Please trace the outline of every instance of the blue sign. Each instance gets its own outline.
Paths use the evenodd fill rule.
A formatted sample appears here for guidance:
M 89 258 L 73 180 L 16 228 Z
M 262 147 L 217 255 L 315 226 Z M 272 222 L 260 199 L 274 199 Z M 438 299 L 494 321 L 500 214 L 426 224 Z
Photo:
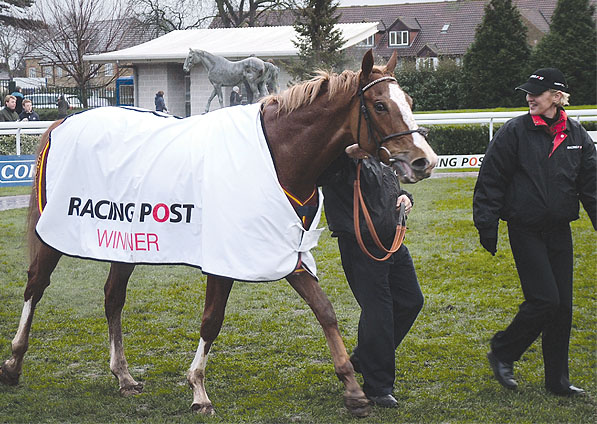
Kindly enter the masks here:
M 0 187 L 28 185 L 32 185 L 35 176 L 36 164 L 36 155 L 9 155 L 7 156 L 0 156 Z

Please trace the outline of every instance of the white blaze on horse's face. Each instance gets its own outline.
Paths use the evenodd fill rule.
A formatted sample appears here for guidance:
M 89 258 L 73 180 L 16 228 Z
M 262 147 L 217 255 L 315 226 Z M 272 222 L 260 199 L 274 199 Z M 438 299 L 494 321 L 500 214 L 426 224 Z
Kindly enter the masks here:
M 404 122 L 407 126 L 409 130 L 414 130 L 418 128 L 413 115 L 411 108 L 406 99 L 406 96 L 403 90 L 396 84 L 389 84 L 390 98 L 396 103 L 401 114 Z M 420 138 L 424 140 L 422 136 L 417 133 L 413 133 L 413 137 L 414 143 L 418 148 L 423 149 Z
M 428 165 L 423 169 L 417 169 L 414 173 L 410 163 L 408 168 L 404 167 L 405 163 L 398 162 L 395 167 L 398 171 L 401 182 L 410 183 L 415 182 L 422 178 L 428 177 L 433 169 L 436 165 L 438 160 L 437 156 L 426 140 L 424 136 L 417 132 L 411 134 L 414 146 L 420 149 Z M 395 102 L 401 114 L 403 122 L 407 126 L 408 130 L 415 130 L 419 128 L 414 118 L 411 107 L 406 98 L 405 92 L 396 84 L 389 84 L 390 99 Z

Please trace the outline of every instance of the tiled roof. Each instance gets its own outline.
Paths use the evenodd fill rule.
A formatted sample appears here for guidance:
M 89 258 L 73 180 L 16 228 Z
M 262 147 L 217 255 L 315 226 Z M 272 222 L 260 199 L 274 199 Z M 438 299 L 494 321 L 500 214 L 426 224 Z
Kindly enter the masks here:
M 399 18 L 407 28 L 412 29 L 411 22 L 415 21 L 421 29 L 411 45 L 403 47 L 388 47 L 388 36 L 386 32 L 376 39 L 376 53 L 383 56 L 390 56 L 394 50 L 398 50 L 398 55 L 404 57 L 414 57 L 426 46 L 432 47 L 438 55 L 462 56 L 474 40 L 476 27 L 481 23 L 488 0 L 461 0 L 435 3 L 419 3 L 377 6 L 357 6 L 341 8 L 341 22 L 380 21 L 378 29 L 383 32 Z M 549 22 L 558 0 L 513 0 L 519 10 L 532 23 L 544 32 L 549 30 Z M 441 31 L 445 24 L 449 24 L 448 31 Z
M 340 16 L 339 23 L 379 22 L 378 28 L 381 34 L 376 37 L 375 51 L 377 55 L 389 57 L 395 49 L 401 57 L 414 57 L 427 45 L 439 55 L 460 56 L 464 54 L 474 39 L 476 28 L 481 23 L 488 0 L 458 0 L 441 2 L 395 4 L 391 5 L 361 6 L 341 7 L 337 9 Z M 513 0 L 525 21 L 543 33 L 548 33 L 550 20 L 558 0 Z M 388 29 L 401 23 L 403 28 L 418 32 L 412 44 L 404 47 L 388 47 Z M 295 13 L 291 10 L 271 11 L 261 16 L 263 26 L 278 25 L 293 25 L 295 21 Z M 209 27 L 217 28 L 220 22 L 216 18 Z M 443 26 L 449 24 L 447 31 L 442 31 Z M 596 0 L 591 1 L 594 5 Z

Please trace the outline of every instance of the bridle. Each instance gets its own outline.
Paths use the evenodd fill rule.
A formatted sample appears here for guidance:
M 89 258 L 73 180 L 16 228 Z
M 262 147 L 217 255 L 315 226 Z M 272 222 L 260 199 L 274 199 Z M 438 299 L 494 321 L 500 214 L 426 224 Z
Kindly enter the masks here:
M 362 251 L 370 258 L 376 261 L 385 261 L 400 248 L 405 237 L 406 227 L 406 220 L 404 203 L 400 203 L 398 222 L 392 244 L 389 249 L 384 246 L 378 236 L 365 203 L 360 186 L 360 181 L 361 161 L 357 164 L 356 177 L 354 182 L 353 203 L 353 215 L 355 234 L 358 244 Z M 367 124 L 369 144 L 375 143 L 377 158 L 381 161 L 385 163 L 381 158 L 380 152 L 385 152 L 387 156 L 387 161 L 386 165 L 390 165 L 399 159 L 392 156 L 390 151 L 382 144 L 393 138 L 409 135 L 417 132 L 426 138 L 428 133 L 427 129 L 420 127 L 416 129 L 399 132 L 380 137 L 380 130 L 374 126 L 365 103 L 364 96 L 365 91 L 378 83 L 385 81 L 391 81 L 398 82 L 395 78 L 390 76 L 386 76 L 377 79 L 369 83 L 360 89 L 358 93 L 360 101 L 360 107 L 357 131 L 357 143 L 360 147 L 360 140 L 361 118 L 362 116 Z M 370 253 L 366 247 L 363 241 L 360 228 L 360 208 L 362 210 L 365 221 L 370 234 L 375 244 L 385 255 L 379 258 Z
M 387 156 L 387 163 L 381 159 L 379 159 L 387 165 L 390 165 L 397 160 L 383 144 L 393 138 L 409 135 L 417 132 L 426 138 L 428 134 L 428 129 L 421 127 L 412 130 L 408 130 L 383 136 L 380 136 L 380 132 L 371 119 L 369 112 L 365 103 L 364 92 L 379 82 L 390 81 L 397 82 L 396 78 L 389 76 L 384 76 L 371 82 L 359 89 L 358 94 L 360 102 L 360 106 L 357 130 L 357 144 L 361 147 L 360 139 L 361 119 L 363 117 L 367 125 L 368 135 L 368 140 L 369 144 L 375 144 L 377 157 L 381 158 L 380 152 L 385 152 Z

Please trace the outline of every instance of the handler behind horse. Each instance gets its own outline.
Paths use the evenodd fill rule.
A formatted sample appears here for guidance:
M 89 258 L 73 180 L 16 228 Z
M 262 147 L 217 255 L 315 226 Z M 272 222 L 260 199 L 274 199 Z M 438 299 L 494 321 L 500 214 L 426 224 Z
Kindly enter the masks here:
M 337 237 L 343 269 L 351 289 L 361 309 L 358 331 L 358 344 L 350 358 L 356 372 L 362 373 L 364 380 L 364 393 L 374 404 L 384 407 L 397 407 L 398 403 L 392 394 L 395 376 L 395 351 L 410 329 L 423 305 L 424 299 L 417 278 L 412 259 L 407 247 L 403 245 L 383 261 L 375 260 L 364 253 L 359 246 L 355 237 L 353 202 L 353 186 L 356 176 L 357 162 L 343 154 L 328 170 L 322 178 L 326 216 L 333 237 Z M 402 202 L 408 215 L 413 204 L 412 196 L 400 188 L 397 176 L 391 168 L 371 159 L 364 159 L 362 163 L 362 189 L 376 229 L 385 245 L 390 247 L 399 221 L 398 208 Z M 376 247 L 369 233 L 365 235 L 365 243 L 368 250 L 380 258 L 385 253 Z

